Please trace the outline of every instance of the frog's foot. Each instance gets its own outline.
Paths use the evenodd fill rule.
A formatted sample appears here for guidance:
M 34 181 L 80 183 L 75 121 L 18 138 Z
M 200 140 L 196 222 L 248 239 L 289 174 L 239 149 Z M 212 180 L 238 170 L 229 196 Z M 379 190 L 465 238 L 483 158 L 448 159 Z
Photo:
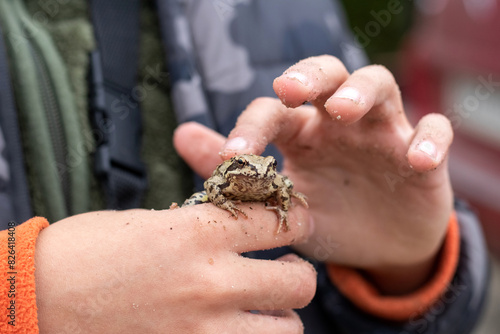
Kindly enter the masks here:
M 298 199 L 302 205 L 306 208 L 309 208 L 309 206 L 306 200 L 307 199 L 305 195 L 299 192 L 293 191 L 292 190 L 291 196 Z
M 222 203 L 218 203 L 217 206 L 221 208 L 230 212 L 235 219 L 238 219 L 238 212 L 242 214 L 245 218 L 248 218 L 248 215 L 242 210 L 237 206 L 235 202 L 230 200 L 226 200 L 226 201 Z
M 278 217 L 279 223 L 278 228 L 276 234 L 280 233 L 283 226 L 284 224 L 284 230 L 285 232 L 290 230 L 290 226 L 287 217 L 287 211 L 283 210 L 280 206 L 274 206 L 266 205 L 265 209 L 275 211 Z

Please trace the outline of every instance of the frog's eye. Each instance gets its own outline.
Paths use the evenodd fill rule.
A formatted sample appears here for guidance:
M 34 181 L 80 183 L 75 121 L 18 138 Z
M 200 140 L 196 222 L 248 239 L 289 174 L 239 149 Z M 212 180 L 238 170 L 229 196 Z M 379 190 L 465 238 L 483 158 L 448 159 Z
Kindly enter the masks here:
M 278 161 L 274 160 L 272 165 L 275 170 L 277 167 L 277 162 Z
M 246 160 L 242 158 L 239 158 L 237 161 L 239 164 L 244 165 L 246 164 Z

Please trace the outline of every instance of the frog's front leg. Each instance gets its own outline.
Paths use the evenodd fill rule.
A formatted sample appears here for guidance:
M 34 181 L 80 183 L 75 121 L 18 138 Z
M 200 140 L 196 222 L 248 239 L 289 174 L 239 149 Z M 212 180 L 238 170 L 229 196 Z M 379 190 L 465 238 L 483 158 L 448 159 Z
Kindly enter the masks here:
M 207 196 L 208 201 L 220 208 L 230 212 L 237 220 L 239 211 L 246 219 L 248 216 L 244 211 L 237 207 L 236 202 L 227 198 L 222 192 L 222 190 L 216 182 L 212 182 L 209 178 L 204 185 L 206 190 Z
M 283 210 L 279 205 L 275 205 L 269 204 L 273 202 L 268 201 L 266 204 L 266 209 L 275 211 L 278 217 L 279 222 L 277 232 L 275 233 L 279 234 L 280 233 L 283 226 L 284 224 L 285 226 L 284 231 L 286 231 L 290 230 L 290 226 L 288 221 L 287 212 L 288 211 Z
M 291 194 L 291 196 L 299 200 L 302 205 L 306 208 L 309 208 L 309 206 L 307 202 L 307 197 L 303 194 L 299 192 L 293 191 L 292 189 Z
M 287 188 L 283 187 L 278 190 L 275 196 L 267 200 L 266 205 L 266 209 L 275 211 L 278 217 L 279 223 L 277 233 L 280 233 L 284 224 L 285 226 L 284 231 L 290 230 L 290 226 L 288 220 L 288 210 L 290 206 L 291 202 L 291 198 Z

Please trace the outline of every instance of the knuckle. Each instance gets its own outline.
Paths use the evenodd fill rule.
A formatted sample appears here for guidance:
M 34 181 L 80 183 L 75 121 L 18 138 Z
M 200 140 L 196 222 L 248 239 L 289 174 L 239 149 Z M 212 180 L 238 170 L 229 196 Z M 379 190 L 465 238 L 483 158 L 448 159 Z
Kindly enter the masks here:
M 387 82 L 392 85 L 396 85 L 395 79 L 392 73 L 389 69 L 382 65 L 375 64 L 373 65 L 369 65 L 359 69 L 352 73 L 354 75 L 362 77 L 366 80 L 373 81 L 375 80 L 381 82 Z
M 190 300 L 206 303 L 205 304 L 210 307 L 215 308 L 219 307 L 222 301 L 230 301 L 234 300 L 234 294 L 235 294 L 228 281 L 220 278 L 220 273 L 218 274 L 214 273 L 209 270 L 205 270 L 197 273 L 198 281 L 193 281 L 190 286 L 191 290 L 189 296 Z
M 389 76 L 393 77 L 392 73 L 386 66 L 378 64 L 374 64 L 372 65 L 368 65 L 366 68 L 372 71 L 380 74 Z

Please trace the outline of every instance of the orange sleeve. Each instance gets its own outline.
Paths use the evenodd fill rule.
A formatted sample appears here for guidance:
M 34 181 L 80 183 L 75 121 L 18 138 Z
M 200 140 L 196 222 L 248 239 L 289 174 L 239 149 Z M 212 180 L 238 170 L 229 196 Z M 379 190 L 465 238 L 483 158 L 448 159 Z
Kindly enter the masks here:
M 49 225 L 45 218 L 36 217 L 18 226 L 10 226 L 8 230 L 0 231 L 0 266 L 1 270 L 0 283 L 0 333 L 38 333 L 37 318 L 37 311 L 35 291 L 35 273 L 34 259 L 36 238 L 41 230 Z
M 425 285 L 413 293 L 403 296 L 389 296 L 383 295 L 378 292 L 376 287 L 365 278 L 356 269 L 332 264 L 327 264 L 327 271 L 330 279 L 340 291 L 345 296 L 354 304 L 362 310 L 373 315 L 384 319 L 396 321 L 404 321 L 421 315 L 427 311 L 441 296 L 446 290 L 454 276 L 459 258 L 460 239 L 457 218 L 454 212 L 450 219 L 447 234 L 445 238 L 437 265 L 437 269 L 433 275 Z

